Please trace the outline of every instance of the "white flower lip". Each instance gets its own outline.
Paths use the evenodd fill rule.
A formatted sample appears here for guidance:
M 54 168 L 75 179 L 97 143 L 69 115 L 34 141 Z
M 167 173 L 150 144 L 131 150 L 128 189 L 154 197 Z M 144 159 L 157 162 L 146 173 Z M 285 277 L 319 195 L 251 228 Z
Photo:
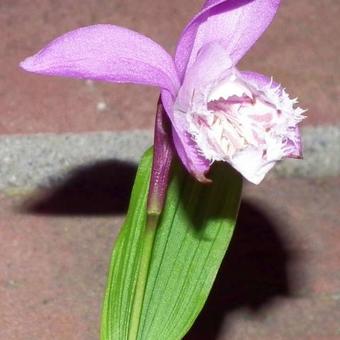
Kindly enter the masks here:
M 262 88 L 255 83 L 243 78 L 241 73 L 232 67 L 216 80 L 207 86 L 194 89 L 190 103 L 185 113 L 188 127 L 188 131 L 197 144 L 202 155 L 212 163 L 216 161 L 226 161 L 250 181 L 256 184 L 262 181 L 267 172 L 274 166 L 276 162 L 286 157 L 301 157 L 301 144 L 297 124 L 303 120 L 305 111 L 295 106 L 297 99 L 291 99 L 284 89 L 279 86 L 273 86 L 272 81 Z

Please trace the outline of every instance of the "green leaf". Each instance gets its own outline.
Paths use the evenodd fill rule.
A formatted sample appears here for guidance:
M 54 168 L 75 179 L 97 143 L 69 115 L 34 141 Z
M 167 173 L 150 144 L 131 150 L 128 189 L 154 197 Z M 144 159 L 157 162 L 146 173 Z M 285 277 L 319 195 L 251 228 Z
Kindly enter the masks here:
M 149 150 L 142 159 L 133 189 L 128 215 L 117 240 L 112 256 L 102 314 L 101 340 L 174 340 L 181 339 L 189 329 L 204 305 L 230 241 L 235 224 L 239 205 L 242 183 L 240 175 L 224 164 L 216 164 L 210 174 L 213 184 L 202 184 L 193 179 L 178 163 L 173 166 L 172 177 L 164 209 L 156 227 L 148 222 L 146 210 L 148 187 L 152 162 L 152 154 Z

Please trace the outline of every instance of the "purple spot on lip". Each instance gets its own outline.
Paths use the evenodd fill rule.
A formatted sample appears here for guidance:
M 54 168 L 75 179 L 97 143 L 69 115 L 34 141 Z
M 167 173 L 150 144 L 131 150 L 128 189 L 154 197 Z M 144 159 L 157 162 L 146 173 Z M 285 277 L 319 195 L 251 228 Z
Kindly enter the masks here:
M 208 102 L 207 107 L 209 110 L 216 111 L 228 111 L 230 105 L 241 104 L 245 104 L 245 103 L 249 104 L 253 104 L 253 99 L 247 96 L 241 96 L 243 97 L 235 96 L 236 95 L 232 96 L 227 99 L 222 98 Z

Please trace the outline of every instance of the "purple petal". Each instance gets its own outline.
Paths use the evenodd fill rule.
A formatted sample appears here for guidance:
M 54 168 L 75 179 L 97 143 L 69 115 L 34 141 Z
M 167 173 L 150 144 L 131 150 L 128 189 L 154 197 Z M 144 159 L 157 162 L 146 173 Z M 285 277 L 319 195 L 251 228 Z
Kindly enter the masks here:
M 177 102 L 180 106 L 182 111 L 186 112 L 194 94 L 194 92 L 198 92 L 203 93 L 213 84 L 224 74 L 232 68 L 232 63 L 225 49 L 217 43 L 210 43 L 201 48 L 194 64 L 187 70 L 185 78 L 177 97 Z
M 301 127 L 297 126 L 294 129 L 294 136 L 292 139 L 288 139 L 287 142 L 286 146 L 288 151 L 285 156 L 287 158 L 302 159 L 303 157 L 303 150 L 301 134 L 300 128 Z
M 200 23 L 207 19 L 209 14 L 209 10 L 217 5 L 226 1 L 227 0 L 215 0 L 211 5 L 208 0 L 203 6 L 202 9 L 189 23 L 183 31 L 179 40 L 176 51 L 175 58 L 175 62 L 180 74 L 181 78 L 183 78 L 186 70 L 187 66 L 193 47 L 195 41 L 195 37 Z
M 226 0 L 220 1 L 222 0 L 206 0 L 202 8 L 203 9 L 213 6 L 215 6 L 219 4 L 224 1 Z
M 215 0 L 207 1 L 201 11 L 193 19 L 188 25 L 183 32 L 177 47 L 175 61 L 182 78 L 188 65 L 189 66 L 194 62 L 199 51 L 202 46 L 210 42 L 217 41 L 223 45 L 227 50 L 234 64 L 235 65 L 251 47 L 262 34 L 273 19 L 279 5 L 280 0 L 227 0 L 223 1 Z
M 35 55 L 23 61 L 20 66 L 26 70 L 36 73 L 86 79 L 102 80 L 110 82 L 127 82 L 157 86 L 167 90 L 175 97 L 179 86 L 177 71 L 172 58 L 162 47 L 150 39 L 136 32 L 120 27 L 112 25 L 95 25 L 82 28 L 66 33 L 53 41 Z
M 172 125 L 172 134 L 174 145 L 176 149 L 177 153 L 186 169 L 198 180 L 201 182 L 209 182 L 211 181 L 205 177 L 210 168 L 210 164 L 209 160 L 205 159 L 201 154 L 195 142 L 189 134 L 187 133 L 186 128 L 185 117 L 183 117 L 183 121 L 175 120 L 173 112 L 173 106 L 174 102 L 168 92 L 162 91 L 161 97 L 163 105 L 171 121 Z
M 177 128 L 176 130 L 173 126 L 173 139 L 176 150 L 183 164 L 190 174 L 191 174 L 199 181 L 205 183 L 212 182 L 206 176 L 206 175 L 210 168 L 211 163 L 200 154 L 197 146 L 190 135 L 182 129 Z
M 265 75 L 250 71 L 241 71 L 240 73 L 245 80 L 256 85 L 257 87 L 262 88 L 268 86 L 270 83 L 274 88 L 278 86 L 279 86 L 279 84 L 275 82 L 269 77 Z
M 190 103 L 195 93 L 205 93 L 207 88 L 212 84 L 225 72 L 229 70 L 232 65 L 227 53 L 223 47 L 216 43 L 206 44 L 201 50 L 195 62 L 186 74 L 185 78 L 176 100 L 176 111 L 172 108 L 169 115 L 173 125 L 173 136 L 176 149 L 183 163 L 190 173 L 192 173 L 199 181 L 206 182 L 207 180 L 205 176 L 210 167 L 211 162 L 203 156 L 193 137 L 188 132 L 188 123 L 186 114 L 190 108 Z

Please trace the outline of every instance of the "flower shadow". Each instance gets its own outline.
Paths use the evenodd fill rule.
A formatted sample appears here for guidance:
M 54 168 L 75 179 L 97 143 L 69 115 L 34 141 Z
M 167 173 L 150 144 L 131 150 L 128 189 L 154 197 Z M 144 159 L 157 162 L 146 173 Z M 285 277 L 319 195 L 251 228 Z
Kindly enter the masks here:
M 256 314 L 265 309 L 276 298 L 294 296 L 292 279 L 288 274 L 288 268 L 295 259 L 295 255 L 289 251 L 285 241 L 280 232 L 282 225 L 278 225 L 271 220 L 257 204 L 245 200 L 241 205 L 236 229 L 226 256 L 223 261 L 207 302 L 198 318 L 184 340 L 214 340 L 219 337 L 223 327 L 223 332 L 228 332 L 228 315 L 238 309 L 247 308 L 252 312 Z
M 78 167 L 71 171 L 62 182 L 57 183 L 54 187 L 39 192 L 26 200 L 21 208 L 24 212 L 45 215 L 75 216 L 88 215 L 116 215 L 125 214 L 128 208 L 129 201 L 132 188 L 137 169 L 136 164 L 117 160 L 106 160 L 87 165 Z

